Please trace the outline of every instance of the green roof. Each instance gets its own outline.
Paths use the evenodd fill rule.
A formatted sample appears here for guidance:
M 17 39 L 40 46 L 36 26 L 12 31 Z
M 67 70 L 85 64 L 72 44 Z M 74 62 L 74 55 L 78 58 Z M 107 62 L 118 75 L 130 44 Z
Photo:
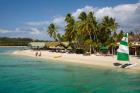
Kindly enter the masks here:
M 108 50 L 108 48 L 104 46 L 103 46 L 99 49 L 102 50 Z

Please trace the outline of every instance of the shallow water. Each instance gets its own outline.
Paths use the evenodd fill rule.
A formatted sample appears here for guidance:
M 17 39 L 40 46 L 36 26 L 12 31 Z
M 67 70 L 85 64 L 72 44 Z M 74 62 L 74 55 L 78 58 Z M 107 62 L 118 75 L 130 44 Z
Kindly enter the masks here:
M 101 69 L 97 67 L 88 67 L 83 65 L 73 64 L 69 64 L 58 62 L 54 62 L 51 60 L 46 60 L 28 57 L 17 56 L 9 54 L 13 51 L 19 49 L 17 48 L 0 48 L 0 93 L 140 93 L 140 73 L 131 73 L 109 69 Z

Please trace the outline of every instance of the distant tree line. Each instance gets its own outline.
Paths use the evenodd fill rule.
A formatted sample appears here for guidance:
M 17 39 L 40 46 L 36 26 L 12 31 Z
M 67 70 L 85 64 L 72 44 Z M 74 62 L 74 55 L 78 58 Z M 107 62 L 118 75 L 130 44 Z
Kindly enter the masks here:
M 0 37 L 0 46 L 27 46 L 28 44 L 29 43 L 34 41 L 38 42 L 42 42 L 44 40 L 34 40 L 30 38 L 12 38 L 4 37 Z

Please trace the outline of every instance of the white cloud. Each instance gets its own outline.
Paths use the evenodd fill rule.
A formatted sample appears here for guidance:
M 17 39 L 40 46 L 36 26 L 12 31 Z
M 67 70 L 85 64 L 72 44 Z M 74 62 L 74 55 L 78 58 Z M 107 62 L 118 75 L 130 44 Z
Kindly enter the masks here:
M 42 33 L 42 32 L 43 31 L 38 28 L 30 26 L 26 26 L 24 27 L 19 27 L 15 29 L 15 32 L 18 33 L 25 33 L 33 35 L 38 35 Z
M 30 28 L 31 30 L 30 34 L 31 33 L 33 35 L 39 35 L 41 32 L 40 33 L 39 29 L 35 28 Z
M 33 26 L 37 26 L 48 25 L 49 23 L 49 21 L 36 21 L 32 22 L 28 22 L 27 25 Z
M 116 19 L 120 26 L 120 28 L 126 31 L 128 31 L 136 29 L 136 26 L 139 26 L 140 28 L 140 20 L 139 22 L 136 20 L 139 20 L 140 12 L 136 12 L 140 10 L 140 3 L 135 3 L 137 4 L 126 4 L 120 5 L 113 7 L 106 7 L 99 9 L 95 12 L 95 16 L 99 19 L 103 18 L 103 16 L 110 16 Z
M 56 16 L 56 17 L 53 17 L 53 19 L 52 20 L 49 20 L 50 21 L 46 20 L 46 21 L 34 21 L 34 22 L 28 22 L 26 23 L 26 30 L 27 30 L 27 27 L 28 27 L 28 31 L 30 27 L 30 31 L 32 28 L 40 29 L 46 32 L 47 31 L 47 28 L 49 26 L 49 24 L 54 23 L 60 32 L 63 30 L 64 33 L 64 26 L 65 26 L 65 22 L 64 19 L 66 18 L 62 16 Z M 24 27 L 25 30 L 25 27 Z M 29 27 L 28 26 L 29 26 Z M 37 32 L 37 31 L 36 31 Z
M 46 21 L 48 20 L 44 21 L 40 21 L 28 22 L 26 24 L 27 26 L 31 26 L 40 27 L 44 26 L 44 27 L 49 25 L 50 23 L 54 23 L 55 24 L 59 27 L 63 27 L 65 23 L 64 19 L 66 18 L 62 16 L 56 16 L 58 17 L 54 17 L 52 20 Z
M 61 16 L 57 17 L 54 17 L 52 21 L 50 22 L 56 24 L 58 28 L 63 28 L 65 25 L 65 20 L 64 22 L 65 18 L 66 17 Z
M 2 34 L 12 32 L 11 30 L 5 29 L 0 28 L 0 33 Z
M 91 6 L 85 6 L 84 8 L 78 9 L 74 12 L 72 13 L 72 17 L 73 15 L 75 19 L 77 19 L 80 13 L 84 11 L 84 12 L 89 13 L 91 10 L 92 12 L 97 10 L 96 6 L 95 8 Z
M 99 19 L 103 17 L 104 16 L 110 16 L 116 18 L 119 22 L 123 22 L 126 21 L 129 17 L 133 17 L 132 16 L 135 12 L 138 7 L 139 3 L 135 3 L 137 4 L 128 4 L 120 5 L 113 7 L 106 7 L 99 9 L 95 12 L 95 16 Z
M 44 38 L 44 34 L 47 38 L 46 33 L 43 28 L 41 29 L 33 27 L 27 26 L 23 26 L 25 27 L 18 27 L 14 30 L 0 29 L 0 36 L 2 37 L 6 37 L 4 36 L 9 37 L 9 36 L 12 37 L 26 37 L 35 38 L 39 38 L 37 39 L 41 38 L 42 35 Z

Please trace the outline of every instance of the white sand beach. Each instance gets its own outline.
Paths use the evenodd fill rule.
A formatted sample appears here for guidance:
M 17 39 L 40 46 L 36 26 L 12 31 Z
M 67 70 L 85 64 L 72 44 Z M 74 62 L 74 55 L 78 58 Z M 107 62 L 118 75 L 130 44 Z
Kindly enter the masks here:
M 41 58 L 48 59 L 57 60 L 63 62 L 77 63 L 82 64 L 93 66 L 97 66 L 108 67 L 115 68 L 117 67 L 113 66 L 113 63 L 118 61 L 116 61 L 116 56 L 97 56 L 93 54 L 90 56 L 85 56 L 81 54 L 75 54 L 63 53 L 59 53 L 51 52 L 43 50 L 43 51 L 38 51 L 39 54 L 41 52 L 41 56 L 39 56 L 36 58 Z M 16 51 L 12 53 L 15 55 L 28 56 L 32 57 L 36 57 L 37 56 L 35 55 L 37 51 L 29 50 L 19 50 L 21 51 Z M 130 68 L 130 70 L 135 70 L 140 71 L 140 61 L 139 61 L 140 59 L 136 57 L 130 56 L 130 62 L 135 63 L 137 63 L 137 66 L 135 67 Z

